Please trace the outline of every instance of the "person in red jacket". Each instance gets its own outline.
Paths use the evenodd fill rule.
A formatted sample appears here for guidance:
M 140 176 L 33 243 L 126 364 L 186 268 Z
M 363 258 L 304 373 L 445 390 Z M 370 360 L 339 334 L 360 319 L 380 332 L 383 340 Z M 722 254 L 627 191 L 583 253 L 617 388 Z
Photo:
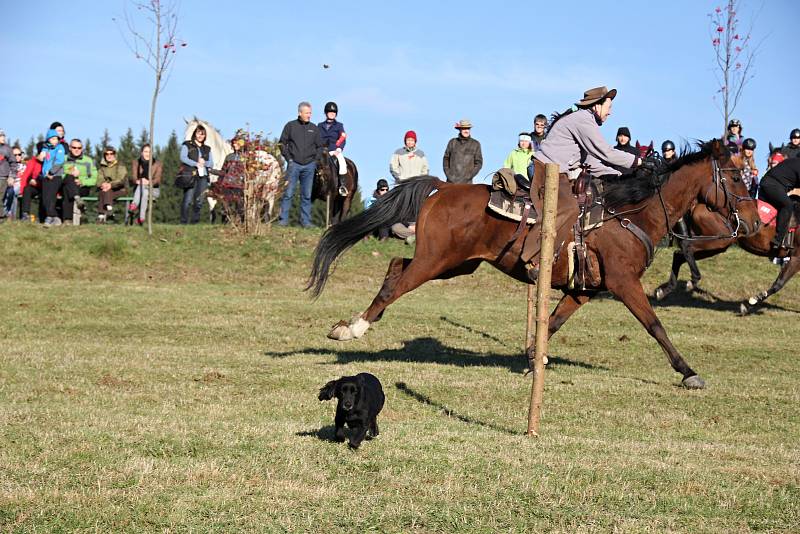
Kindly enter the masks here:
M 36 157 L 31 157 L 26 163 L 25 169 L 21 175 L 19 175 L 20 181 L 20 190 L 22 195 L 21 216 L 20 218 L 21 222 L 30 222 L 30 209 L 31 201 L 34 196 L 38 198 L 41 207 L 41 194 L 42 188 L 38 178 L 41 174 L 42 164 Z

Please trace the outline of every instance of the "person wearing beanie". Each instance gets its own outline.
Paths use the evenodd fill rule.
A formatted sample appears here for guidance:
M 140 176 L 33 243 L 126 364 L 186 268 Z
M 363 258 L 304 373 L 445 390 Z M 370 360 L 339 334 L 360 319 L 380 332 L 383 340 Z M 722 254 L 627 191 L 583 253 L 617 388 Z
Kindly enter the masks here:
M 412 130 L 408 130 L 404 137 L 404 146 L 393 153 L 390 163 L 390 171 L 397 184 L 414 177 L 428 174 L 429 168 L 427 159 L 423 151 L 416 146 L 417 142 L 417 134 Z
M 480 143 L 471 136 L 472 123 L 467 119 L 463 119 L 454 125 L 460 134 L 449 141 L 443 156 L 443 169 L 449 183 L 471 183 L 482 167 L 483 161 Z
M 42 202 L 44 206 L 45 219 L 44 223 L 45 227 L 54 226 L 60 226 L 62 222 L 56 211 L 57 194 L 61 189 L 63 182 L 63 168 L 66 158 L 66 152 L 63 145 L 59 140 L 58 133 L 55 129 L 50 129 L 45 136 L 46 143 L 37 157 L 42 163 L 41 178 L 42 184 Z
M 389 192 L 389 184 L 387 180 L 383 178 L 381 178 L 377 181 L 375 190 L 370 198 L 365 201 L 365 209 L 369 209 L 379 198 L 385 195 Z M 391 226 L 382 226 L 375 230 L 372 235 L 382 241 L 388 239 L 391 233 Z
M 630 131 L 628 127 L 623 126 L 618 129 L 616 137 L 617 141 L 617 145 L 614 146 L 615 149 L 624 151 L 639 157 L 639 151 L 634 147 L 630 145 L 631 135 Z
M 68 154 L 68 144 L 65 139 L 65 131 L 64 127 L 62 123 L 58 121 L 54 121 L 49 128 L 51 130 L 55 130 L 58 134 L 59 139 L 59 143 L 63 145 L 66 153 Z
M 523 176 L 527 176 L 527 169 L 530 164 L 533 153 L 531 147 L 532 143 L 532 139 L 531 135 L 525 132 L 521 132 L 518 137 L 518 146 L 508 156 L 504 162 L 503 167 L 512 169 L 515 174 L 519 174 Z

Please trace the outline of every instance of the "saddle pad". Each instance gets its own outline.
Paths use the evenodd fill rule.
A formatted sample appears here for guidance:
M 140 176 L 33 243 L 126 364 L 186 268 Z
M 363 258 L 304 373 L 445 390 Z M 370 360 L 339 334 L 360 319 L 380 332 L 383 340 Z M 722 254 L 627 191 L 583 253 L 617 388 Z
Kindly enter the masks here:
M 604 221 L 605 214 L 605 210 L 603 205 L 599 203 L 594 203 L 584 216 L 583 225 L 584 231 L 594 230 L 602 226 Z
M 757 208 L 760 219 L 763 224 L 769 226 L 775 226 L 776 224 L 777 210 L 773 206 L 766 202 L 758 198 L 757 203 Z
M 521 221 L 525 206 L 524 201 L 518 198 L 512 198 L 503 191 L 491 191 L 489 202 L 487 206 L 492 212 L 515 221 Z M 534 206 L 532 204 L 530 210 L 526 223 L 532 225 L 536 223 L 538 215 Z

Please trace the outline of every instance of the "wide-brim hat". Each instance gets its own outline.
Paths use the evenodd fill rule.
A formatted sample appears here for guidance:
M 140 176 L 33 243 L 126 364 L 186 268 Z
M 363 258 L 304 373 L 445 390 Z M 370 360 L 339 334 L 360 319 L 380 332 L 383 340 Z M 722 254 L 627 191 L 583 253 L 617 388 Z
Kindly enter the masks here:
M 456 123 L 454 127 L 459 130 L 464 129 L 471 129 L 473 126 L 470 120 L 468 119 L 462 119 Z
M 613 100 L 617 94 L 617 90 L 615 89 L 608 90 L 606 86 L 601 86 L 584 91 L 584 98 L 575 104 L 578 106 L 588 106 L 596 103 L 606 98 L 612 99 Z

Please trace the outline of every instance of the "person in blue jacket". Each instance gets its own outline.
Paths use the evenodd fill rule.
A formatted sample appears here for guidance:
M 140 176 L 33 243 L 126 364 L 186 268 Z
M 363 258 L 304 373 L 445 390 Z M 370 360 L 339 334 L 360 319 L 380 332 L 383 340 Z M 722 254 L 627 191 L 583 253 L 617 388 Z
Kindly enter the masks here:
M 336 120 L 338 113 L 338 105 L 334 102 L 329 102 L 325 104 L 324 109 L 326 120 L 318 124 L 321 139 L 324 146 L 331 157 L 335 157 L 338 163 L 338 168 L 339 182 L 338 191 L 341 196 L 348 196 L 348 191 L 340 176 L 347 175 L 347 168 L 345 159 L 342 153 L 346 143 L 346 135 L 343 124 Z
M 37 157 L 42 163 L 41 179 L 42 187 L 42 200 L 45 210 L 45 226 L 60 226 L 62 222 L 56 210 L 57 195 L 62 186 L 63 178 L 63 168 L 66 158 L 66 152 L 63 145 L 60 141 L 58 132 L 54 129 L 49 129 L 46 135 L 46 141 Z

